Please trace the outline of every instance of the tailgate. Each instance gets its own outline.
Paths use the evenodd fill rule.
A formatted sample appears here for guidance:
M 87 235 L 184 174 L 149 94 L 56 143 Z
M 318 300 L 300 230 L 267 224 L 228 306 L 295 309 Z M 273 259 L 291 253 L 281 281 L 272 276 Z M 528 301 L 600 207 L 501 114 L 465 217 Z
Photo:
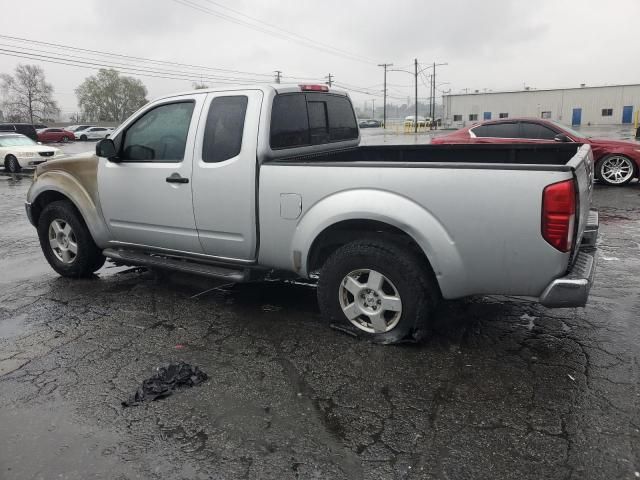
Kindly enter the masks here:
M 594 174 L 593 157 L 590 145 L 585 144 L 579 148 L 576 154 L 570 161 L 568 165 L 572 167 L 577 188 L 576 188 L 578 199 L 576 215 L 576 219 L 578 222 L 571 264 L 575 260 L 584 234 L 588 224 L 593 190 Z

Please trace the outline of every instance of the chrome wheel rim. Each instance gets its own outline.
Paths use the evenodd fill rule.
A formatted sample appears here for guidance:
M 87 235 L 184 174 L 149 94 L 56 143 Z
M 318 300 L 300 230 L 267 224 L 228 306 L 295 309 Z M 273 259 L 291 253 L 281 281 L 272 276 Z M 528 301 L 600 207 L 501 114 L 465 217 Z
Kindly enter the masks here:
M 601 173 L 602 177 L 609 183 L 616 184 L 624 183 L 630 180 L 633 175 L 634 170 L 633 165 L 628 158 L 621 156 L 612 156 L 604 161 L 602 166 Z
M 377 334 L 389 332 L 399 323 L 402 313 L 402 302 L 398 291 L 394 284 L 386 277 L 377 271 L 370 269 L 359 269 L 348 273 L 340 283 L 339 294 L 339 302 L 345 316 L 353 325 L 364 332 Z
M 78 253 L 77 239 L 73 230 L 68 222 L 60 219 L 56 219 L 51 222 L 48 233 L 50 246 L 57 259 L 63 263 L 70 264 L 74 262 Z

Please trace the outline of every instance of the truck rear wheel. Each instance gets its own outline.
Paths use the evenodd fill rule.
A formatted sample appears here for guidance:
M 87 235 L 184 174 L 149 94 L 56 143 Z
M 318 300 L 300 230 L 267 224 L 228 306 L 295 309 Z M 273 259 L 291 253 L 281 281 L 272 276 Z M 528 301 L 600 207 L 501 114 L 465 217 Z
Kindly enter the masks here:
M 401 248 L 392 242 L 376 240 L 358 240 L 340 247 L 329 257 L 322 267 L 318 284 L 318 299 L 320 308 L 324 316 L 333 323 L 358 335 L 368 338 L 377 343 L 391 344 L 408 340 L 420 340 L 425 336 L 428 319 L 435 305 L 435 300 L 438 296 L 434 281 L 425 269 L 420 259 L 405 248 Z
M 37 230 L 42 250 L 48 262 L 55 271 L 62 276 L 75 278 L 88 277 L 103 266 L 106 260 L 101 251 L 96 245 L 86 225 L 74 206 L 69 201 L 57 201 L 49 204 L 44 208 L 38 220 Z

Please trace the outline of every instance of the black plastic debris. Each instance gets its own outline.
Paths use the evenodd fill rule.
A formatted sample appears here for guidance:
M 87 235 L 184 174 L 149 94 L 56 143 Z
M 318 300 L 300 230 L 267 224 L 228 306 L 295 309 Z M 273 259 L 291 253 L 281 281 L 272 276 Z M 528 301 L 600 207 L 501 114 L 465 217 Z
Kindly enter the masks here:
M 193 366 L 182 361 L 157 368 L 155 374 L 149 378 L 143 381 L 141 385 L 127 400 L 122 402 L 123 407 L 136 406 L 145 401 L 154 401 L 172 395 L 175 390 L 198 385 L 207 380 L 208 375 L 196 366 Z

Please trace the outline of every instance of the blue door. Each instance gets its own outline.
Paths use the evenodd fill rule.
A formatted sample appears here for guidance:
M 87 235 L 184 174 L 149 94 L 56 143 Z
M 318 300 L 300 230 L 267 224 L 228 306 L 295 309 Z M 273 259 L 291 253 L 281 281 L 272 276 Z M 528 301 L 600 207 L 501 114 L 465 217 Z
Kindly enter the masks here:
M 491 112 L 484 112 L 483 117 L 484 120 L 491 120 L 491 116 L 492 116 Z
M 624 106 L 623 108 L 622 121 L 623 124 L 628 124 L 632 123 L 633 107 L 634 106 Z
M 581 117 L 582 109 L 580 108 L 575 108 L 573 109 L 572 118 L 572 124 L 573 126 L 580 125 L 581 123 Z

